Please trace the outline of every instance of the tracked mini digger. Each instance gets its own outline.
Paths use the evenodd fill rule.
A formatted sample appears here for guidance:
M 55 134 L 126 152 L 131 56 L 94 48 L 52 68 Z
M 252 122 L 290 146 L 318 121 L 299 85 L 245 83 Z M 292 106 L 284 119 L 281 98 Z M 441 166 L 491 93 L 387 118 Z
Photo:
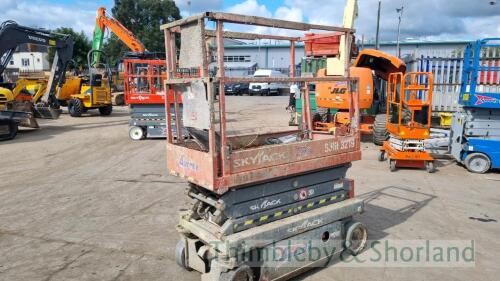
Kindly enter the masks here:
M 65 70 L 72 58 L 74 42 L 69 36 L 62 34 L 57 34 L 43 29 L 39 29 L 22 26 L 12 21 L 6 21 L 0 25 L 0 77 L 10 61 L 14 52 L 19 45 L 27 43 L 52 47 L 56 49 L 51 72 L 47 83 L 42 82 L 46 90 L 37 94 L 33 97 L 26 93 L 21 86 L 25 81 L 20 81 L 17 83 L 4 83 L 0 85 L 0 140 L 12 139 L 17 135 L 18 125 L 35 128 L 39 128 L 35 118 L 48 118 L 53 119 L 58 118 L 60 113 L 59 104 L 57 97 L 57 91 L 61 88 L 65 81 Z
M 353 180 L 345 178 L 352 161 L 361 159 L 358 125 L 359 113 L 356 79 L 350 78 L 346 70 L 340 76 L 317 77 L 295 77 L 292 66 L 289 77 L 227 77 L 224 71 L 224 38 L 252 40 L 263 39 L 287 40 L 290 44 L 291 65 L 294 66 L 295 46 L 301 38 L 295 37 L 224 31 L 224 23 L 233 23 L 303 31 L 317 30 L 341 32 L 349 44 L 353 29 L 215 12 L 207 12 L 161 26 L 165 34 L 167 75 L 165 82 L 166 91 L 173 91 L 173 100 L 165 99 L 167 135 L 166 156 L 167 168 L 170 174 L 186 179 L 186 194 L 193 204 L 181 210 L 177 227 L 180 238 L 175 251 L 176 262 L 182 267 L 200 272 L 202 280 L 224 281 L 279 280 L 289 279 L 314 267 L 324 267 L 334 258 L 345 252 L 359 254 L 367 243 L 367 229 L 363 224 L 354 220 L 354 216 L 364 211 L 363 201 L 355 196 Z M 239 134 L 228 130 L 228 113 L 230 104 L 226 103 L 224 83 L 297 83 L 305 98 L 302 113 L 302 126 L 296 130 L 250 134 Z M 314 130 L 309 95 L 309 85 L 320 82 L 347 82 L 348 92 L 352 95 L 349 113 L 352 121 L 344 133 L 333 134 Z M 216 57 L 217 73 L 210 70 L 211 60 Z M 313 248 L 321 249 L 319 256 L 309 258 Z M 197 76 L 183 75 L 193 69 L 197 71 Z M 180 42 L 179 60 L 176 55 L 179 38 Z M 183 130 L 189 132 L 190 137 L 183 137 Z M 215 30 L 208 29 L 214 22 Z M 288 254 L 296 259 L 287 259 Z M 347 71 L 348 60 L 344 62 Z M 210 46 L 214 42 L 217 47 Z

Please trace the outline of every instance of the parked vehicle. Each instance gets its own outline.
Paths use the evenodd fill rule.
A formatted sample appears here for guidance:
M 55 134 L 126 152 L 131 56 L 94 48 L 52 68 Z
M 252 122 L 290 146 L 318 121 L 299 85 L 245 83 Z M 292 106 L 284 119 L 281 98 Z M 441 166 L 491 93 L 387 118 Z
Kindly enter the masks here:
M 225 84 L 224 86 L 225 94 L 228 95 L 241 95 L 248 94 L 249 92 L 249 84 L 247 83 L 234 83 L 230 84 Z
M 273 94 L 279 95 L 282 91 L 282 89 L 290 87 L 285 83 L 281 83 L 268 82 L 264 83 L 249 83 L 249 95 L 259 94 L 262 96 L 266 95 L 267 96 Z M 253 77 L 271 78 L 270 77 L 276 78 L 283 77 L 288 77 L 279 71 L 268 69 L 259 69 L 255 71 Z

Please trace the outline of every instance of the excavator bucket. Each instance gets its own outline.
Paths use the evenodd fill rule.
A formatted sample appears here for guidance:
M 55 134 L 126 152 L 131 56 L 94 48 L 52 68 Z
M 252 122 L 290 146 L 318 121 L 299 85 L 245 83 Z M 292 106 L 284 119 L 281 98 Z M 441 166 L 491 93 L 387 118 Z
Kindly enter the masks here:
M 29 125 L 28 127 L 38 128 L 38 125 L 33 117 L 32 113 L 19 111 L 5 110 L 0 110 L 0 141 L 9 140 L 15 138 L 17 134 L 18 130 L 18 126 L 22 126 Z M 32 119 L 35 123 L 29 123 Z
M 62 111 L 61 109 L 55 109 L 46 104 L 43 103 L 39 103 L 34 106 L 34 115 L 36 118 L 49 119 L 58 119 Z
M 34 110 L 32 102 L 27 101 L 11 101 L 6 104 L 7 111 L 17 113 L 13 115 L 20 126 L 24 127 L 35 128 L 40 128 L 35 118 Z M 24 112 L 26 114 L 20 114 Z

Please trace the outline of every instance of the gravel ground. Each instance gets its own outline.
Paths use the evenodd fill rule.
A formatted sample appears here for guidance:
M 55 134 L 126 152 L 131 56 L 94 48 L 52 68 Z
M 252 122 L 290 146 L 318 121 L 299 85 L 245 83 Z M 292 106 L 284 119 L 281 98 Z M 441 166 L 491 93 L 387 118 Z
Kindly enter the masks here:
M 177 210 L 186 206 L 183 181 L 166 174 L 164 140 L 131 141 L 128 137 L 128 110 L 124 107 L 116 107 L 110 117 L 101 117 L 92 112 L 81 118 L 72 118 L 65 114 L 59 120 L 42 120 L 40 130 L 23 130 L 15 140 L 0 143 L 0 158 L 3 164 L 0 173 L 0 280 L 200 280 L 199 274 L 182 270 L 174 262 L 174 249 L 178 236 L 176 232 Z M 370 239 L 379 241 L 416 240 L 474 240 L 475 265 L 467 267 L 419 267 L 402 264 L 406 268 L 365 266 L 360 268 L 340 263 L 299 276 L 301 280 L 497 280 L 500 273 L 499 259 L 500 177 L 496 172 L 483 175 L 471 174 L 451 160 L 440 160 L 436 174 L 429 174 L 422 170 L 401 170 L 391 174 L 387 163 L 377 162 L 377 147 L 365 141 L 362 145 L 363 159 L 354 163 L 348 175 L 356 181 L 356 193 L 367 200 L 366 212 L 357 218 L 368 226 Z M 228 118 L 243 121 L 230 123 L 229 130 L 247 131 L 251 125 L 262 131 L 278 129 L 289 120 L 284 108 L 288 102 L 286 97 L 228 97 Z M 373 249 L 361 254 L 360 259 L 373 255 Z

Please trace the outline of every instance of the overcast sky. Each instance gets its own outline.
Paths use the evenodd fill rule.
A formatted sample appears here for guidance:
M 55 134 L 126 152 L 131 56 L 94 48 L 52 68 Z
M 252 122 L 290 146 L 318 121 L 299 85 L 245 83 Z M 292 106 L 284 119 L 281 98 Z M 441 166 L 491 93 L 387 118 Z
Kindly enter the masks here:
M 404 10 L 401 27 L 402 33 L 402 38 L 411 38 L 427 40 L 470 40 L 487 37 L 500 37 L 500 0 L 382 0 L 381 25 L 381 40 L 396 40 L 398 17 L 396 8 L 404 5 Z M 195 0 L 175 0 L 182 12 L 183 16 L 206 10 L 215 11 L 224 11 L 314 23 L 341 25 L 342 15 L 346 0 Z M 41 0 L 0 0 L 0 6 L 3 10 L 0 14 L 0 21 L 14 20 L 24 25 L 48 28 L 55 28 L 61 26 L 69 26 L 78 31 L 82 30 L 90 36 L 93 30 L 95 13 L 98 6 L 105 6 L 110 10 L 114 1 L 110 0 L 95 1 Z M 359 0 L 359 16 L 355 23 L 357 39 L 364 35 L 366 40 L 373 39 L 375 35 L 376 17 L 378 0 Z

